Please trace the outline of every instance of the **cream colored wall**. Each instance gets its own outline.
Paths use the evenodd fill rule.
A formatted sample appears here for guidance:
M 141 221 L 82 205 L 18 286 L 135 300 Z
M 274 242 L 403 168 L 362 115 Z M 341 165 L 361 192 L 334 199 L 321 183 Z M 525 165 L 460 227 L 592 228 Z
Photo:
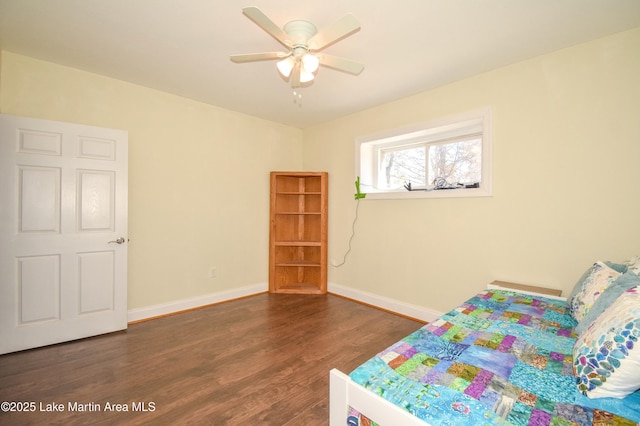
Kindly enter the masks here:
M 340 268 L 329 267 L 329 282 L 444 312 L 477 292 L 495 279 L 562 288 L 567 295 L 580 275 L 597 259 L 622 261 L 640 253 L 640 28 L 522 62 L 305 130 L 304 167 L 328 171 L 330 175 L 329 220 L 329 258 L 339 262 L 347 249 L 356 204 L 354 200 L 354 138 L 488 106 L 493 109 L 493 160 L 494 194 L 492 198 L 404 200 L 361 200 L 356 232 L 346 264 Z
M 598 259 L 623 260 L 640 253 L 640 166 L 640 28 L 523 62 L 302 131 L 131 84 L 6 52 L 0 57 L 0 112 L 129 130 L 129 238 L 129 309 L 133 309 L 266 282 L 268 250 L 268 170 L 299 168 L 330 171 L 329 258 L 339 263 L 346 250 L 356 206 L 354 198 L 354 138 L 487 106 L 494 110 L 494 196 L 486 199 L 365 200 L 360 203 L 353 248 L 342 268 L 329 268 L 329 282 L 441 311 L 447 310 L 495 279 L 556 286 L 567 292 L 588 264 Z M 209 266 L 218 266 L 218 279 L 207 279 Z
M 268 268 L 269 170 L 299 169 L 302 163 L 302 131 L 128 83 L 6 52 L 2 54 L 0 80 L 0 111 L 4 113 L 123 129 L 129 133 L 129 310 L 262 283 L 267 290 Z M 210 266 L 217 266 L 218 278 L 207 278 Z

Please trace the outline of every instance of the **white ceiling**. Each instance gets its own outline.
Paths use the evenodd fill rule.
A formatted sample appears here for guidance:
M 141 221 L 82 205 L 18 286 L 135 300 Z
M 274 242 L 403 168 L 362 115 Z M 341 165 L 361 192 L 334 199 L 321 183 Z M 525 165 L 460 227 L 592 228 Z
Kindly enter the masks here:
M 325 0 L 321 1 L 262 0 L 0 0 L 0 48 L 9 51 L 138 84 L 288 125 L 303 128 L 542 54 L 640 26 L 640 0 Z M 293 102 L 293 90 L 277 73 L 274 61 L 237 64 L 228 60 L 231 54 L 282 50 L 282 46 L 243 14 L 242 7 L 256 6 L 280 26 L 293 19 L 305 19 L 314 23 L 320 30 L 348 13 L 353 13 L 363 26 L 360 31 L 327 48 L 326 52 L 365 63 L 365 70 L 357 77 L 321 66 L 313 85 L 302 89 L 302 107 Z

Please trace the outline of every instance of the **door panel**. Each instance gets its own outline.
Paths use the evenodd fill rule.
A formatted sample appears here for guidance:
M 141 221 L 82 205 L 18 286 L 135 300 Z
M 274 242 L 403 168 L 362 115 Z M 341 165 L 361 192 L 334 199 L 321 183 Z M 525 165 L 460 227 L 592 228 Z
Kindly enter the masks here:
M 114 305 L 115 277 L 113 272 L 115 267 L 114 251 L 103 251 L 105 252 L 82 253 L 78 253 L 79 277 L 80 301 L 80 313 L 85 314 L 95 312 L 113 310 Z
M 19 211 L 19 233 L 26 233 L 43 232 L 48 233 L 59 233 L 60 227 L 60 184 L 61 172 L 60 168 L 18 166 L 19 180 L 18 205 Z
M 79 141 L 79 157 L 86 158 L 90 158 L 100 160 L 116 160 L 116 145 L 114 140 L 110 139 L 101 139 L 97 138 L 81 137 Z
M 23 129 L 17 129 L 18 135 L 18 152 L 36 154 L 55 155 L 60 157 L 62 150 L 62 134 L 35 130 Z
M 0 114 L 0 336 L 0 354 L 125 329 L 127 324 L 127 133 L 123 131 Z
M 115 206 L 114 201 L 115 177 L 114 172 L 93 170 L 78 170 L 78 192 L 79 200 L 78 204 L 79 232 L 105 231 L 114 231 Z
M 47 256 L 34 256 L 17 258 L 18 265 L 17 290 L 19 297 L 19 325 L 32 324 L 43 321 L 56 320 L 60 318 L 60 258 L 57 254 Z

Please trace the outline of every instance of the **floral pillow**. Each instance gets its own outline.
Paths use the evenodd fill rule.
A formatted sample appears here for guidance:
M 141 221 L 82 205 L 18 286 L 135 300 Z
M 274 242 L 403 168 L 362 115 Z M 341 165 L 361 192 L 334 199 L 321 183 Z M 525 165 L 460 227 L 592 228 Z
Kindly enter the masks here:
M 598 261 L 586 272 L 577 284 L 569 299 L 570 308 L 570 312 L 573 318 L 578 322 L 582 321 L 586 314 L 591 308 L 595 301 L 617 278 L 621 273 L 604 262 Z
M 574 366 L 574 372 L 578 389 L 589 398 L 601 398 L 606 397 L 623 398 L 640 388 L 640 303 L 640 287 L 635 287 L 627 290 L 592 323 L 578 338 L 573 348 Z
M 576 334 L 580 334 L 610 306 L 614 303 L 617 298 L 627 290 L 640 285 L 640 275 L 630 272 L 628 272 L 621 275 L 597 298 L 592 306 L 581 321 L 576 325 L 575 330 Z

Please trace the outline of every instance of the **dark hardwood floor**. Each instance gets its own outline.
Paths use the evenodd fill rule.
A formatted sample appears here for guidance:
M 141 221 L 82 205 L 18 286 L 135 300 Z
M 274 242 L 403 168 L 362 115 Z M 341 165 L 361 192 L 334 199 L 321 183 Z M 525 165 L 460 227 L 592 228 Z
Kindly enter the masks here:
M 125 331 L 17 353 L 0 356 L 0 401 L 29 402 L 36 412 L 0 412 L 0 425 L 39 424 L 198 424 L 221 425 L 328 425 L 329 370 L 335 367 L 347 373 L 386 347 L 419 328 L 422 323 L 388 313 L 335 296 L 261 294 L 247 298 L 132 325 Z M 52 404 L 62 404 L 63 412 L 44 412 Z M 96 411 L 70 411 L 74 403 Z M 130 411 L 117 412 L 115 403 Z M 114 411 L 106 411 L 110 402 Z M 148 411 L 131 411 L 145 407 Z

